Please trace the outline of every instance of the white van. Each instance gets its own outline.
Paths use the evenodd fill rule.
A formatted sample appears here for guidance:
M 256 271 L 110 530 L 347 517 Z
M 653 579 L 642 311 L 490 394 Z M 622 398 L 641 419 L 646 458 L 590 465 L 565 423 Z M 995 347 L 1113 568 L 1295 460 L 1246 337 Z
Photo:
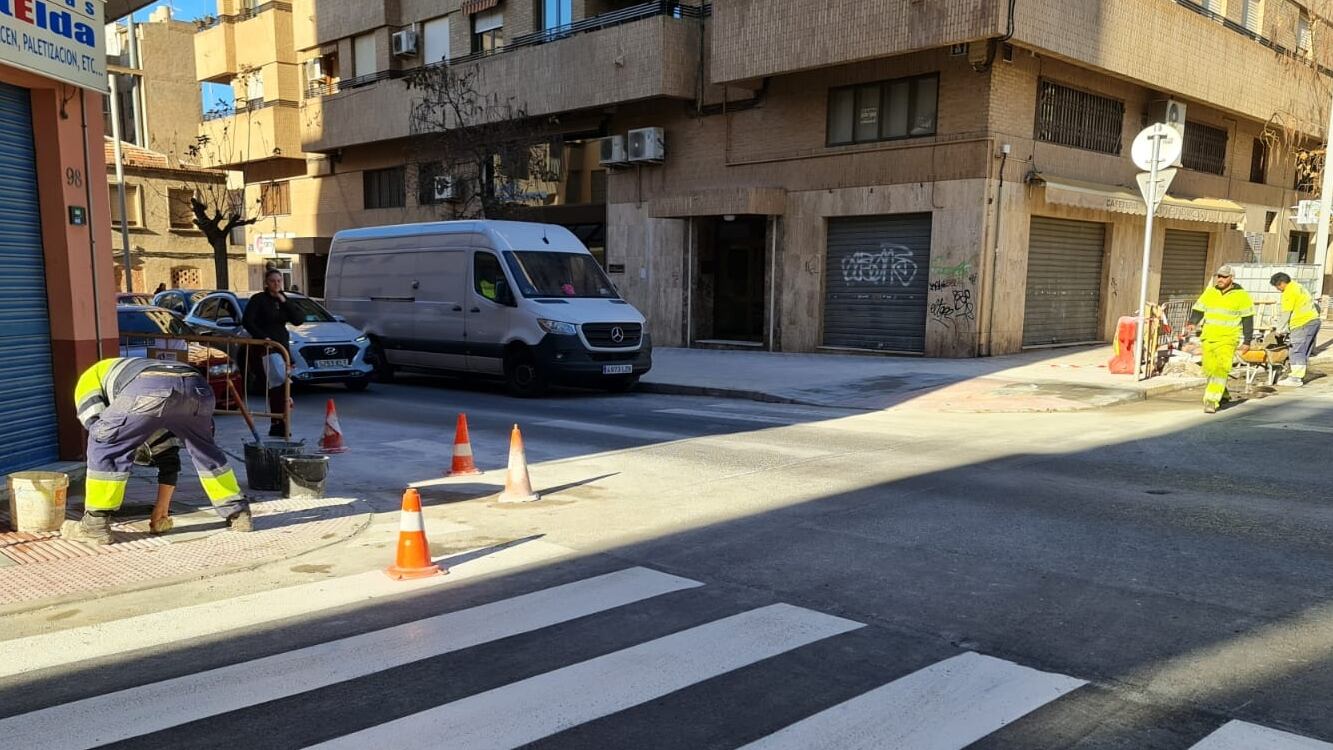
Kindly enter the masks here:
M 552 383 L 605 388 L 618 391 L 631 389 L 651 366 L 651 345 L 643 315 L 621 297 L 586 247 L 564 227 L 533 223 L 480 220 L 435 222 L 351 229 L 338 232 L 332 240 L 325 284 L 325 306 L 370 336 L 381 377 L 388 379 L 400 367 L 503 376 L 514 394 L 539 395 Z

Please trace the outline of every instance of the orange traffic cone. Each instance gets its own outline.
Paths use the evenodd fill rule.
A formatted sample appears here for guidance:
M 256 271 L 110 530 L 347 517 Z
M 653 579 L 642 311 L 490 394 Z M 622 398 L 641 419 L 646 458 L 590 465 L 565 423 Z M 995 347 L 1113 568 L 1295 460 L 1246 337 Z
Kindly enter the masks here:
M 418 490 L 409 488 L 404 493 L 400 518 L 400 530 L 395 563 L 385 571 L 394 580 L 401 580 L 427 577 L 448 572 L 432 562 L 423 524 L 420 496 Z
M 505 503 L 512 502 L 532 502 L 540 499 L 540 495 L 533 491 L 527 466 L 525 451 L 522 435 L 517 425 L 514 425 L 511 435 L 511 443 L 507 475 L 504 490 L 499 497 L 499 502 Z
M 343 442 L 341 429 L 333 399 L 329 399 L 326 408 L 326 416 L 323 433 L 320 442 L 320 454 L 334 454 L 346 452 L 347 448 Z
M 456 433 L 453 450 L 452 465 L 446 476 L 474 475 L 483 473 L 475 466 L 470 440 L 466 415 L 460 412 L 457 419 Z

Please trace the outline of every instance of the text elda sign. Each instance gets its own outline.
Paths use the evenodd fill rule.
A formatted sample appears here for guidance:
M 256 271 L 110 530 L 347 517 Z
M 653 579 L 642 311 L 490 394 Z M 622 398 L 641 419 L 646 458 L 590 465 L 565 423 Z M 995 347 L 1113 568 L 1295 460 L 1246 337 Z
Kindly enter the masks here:
M 54 79 L 101 92 L 107 92 L 105 29 L 103 23 L 104 10 L 102 0 L 0 0 L 0 62 Z

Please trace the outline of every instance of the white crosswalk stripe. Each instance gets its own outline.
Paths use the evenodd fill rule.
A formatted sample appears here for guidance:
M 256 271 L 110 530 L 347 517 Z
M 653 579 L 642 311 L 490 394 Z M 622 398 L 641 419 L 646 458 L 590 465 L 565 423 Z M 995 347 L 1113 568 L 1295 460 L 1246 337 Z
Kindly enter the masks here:
M 1240 721 L 1230 721 L 1218 730 L 1193 746 L 1190 750 L 1333 750 L 1333 744 Z

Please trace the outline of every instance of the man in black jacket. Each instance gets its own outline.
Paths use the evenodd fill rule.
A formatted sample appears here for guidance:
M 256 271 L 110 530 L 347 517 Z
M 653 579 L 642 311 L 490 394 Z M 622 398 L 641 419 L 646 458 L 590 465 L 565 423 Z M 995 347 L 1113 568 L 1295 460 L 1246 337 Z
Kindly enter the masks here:
M 244 312 L 242 323 L 252 337 L 269 340 L 281 345 L 290 355 L 290 338 L 286 324 L 299 325 L 304 322 L 303 316 L 289 300 L 283 290 L 283 274 L 276 269 L 269 269 L 265 276 L 265 291 L 257 293 L 251 297 Z M 286 403 L 283 385 L 288 375 L 282 365 L 281 358 L 276 355 L 269 355 L 264 360 L 268 393 L 269 411 L 275 414 L 285 413 Z M 285 437 L 287 433 L 285 419 L 280 416 L 272 418 L 269 435 L 273 437 Z

